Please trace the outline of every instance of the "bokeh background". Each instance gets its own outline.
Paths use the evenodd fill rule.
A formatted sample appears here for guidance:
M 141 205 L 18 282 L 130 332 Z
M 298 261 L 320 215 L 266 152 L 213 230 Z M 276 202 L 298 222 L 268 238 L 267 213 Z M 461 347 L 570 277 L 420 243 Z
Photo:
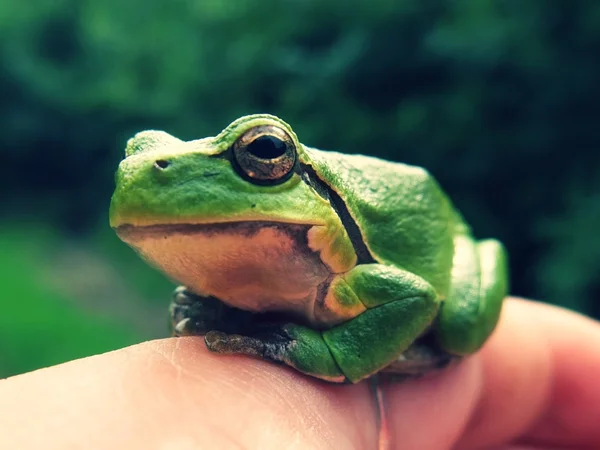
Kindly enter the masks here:
M 499 237 L 510 251 L 513 293 L 569 307 L 599 318 L 600 312 L 600 3 L 596 0 L 561 2 L 510 0 L 401 1 L 275 0 L 31 0 L 0 2 L 0 377 L 167 335 L 166 307 L 173 285 L 138 259 L 108 228 L 107 212 L 115 169 L 122 156 L 125 140 L 138 130 L 158 127 L 186 140 L 214 134 L 243 113 L 271 112 L 290 122 L 304 143 L 321 148 L 368 154 L 427 167 L 449 193 L 480 237 Z

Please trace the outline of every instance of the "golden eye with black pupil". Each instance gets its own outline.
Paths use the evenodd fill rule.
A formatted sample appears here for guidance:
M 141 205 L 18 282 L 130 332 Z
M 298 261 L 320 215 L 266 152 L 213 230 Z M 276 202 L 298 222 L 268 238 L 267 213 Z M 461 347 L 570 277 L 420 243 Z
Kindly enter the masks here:
M 274 184 L 285 181 L 292 172 L 296 161 L 296 148 L 293 140 L 286 131 L 278 127 L 270 125 L 264 125 L 252 128 L 245 132 L 233 145 L 233 151 L 236 167 L 243 177 L 252 182 L 259 184 Z

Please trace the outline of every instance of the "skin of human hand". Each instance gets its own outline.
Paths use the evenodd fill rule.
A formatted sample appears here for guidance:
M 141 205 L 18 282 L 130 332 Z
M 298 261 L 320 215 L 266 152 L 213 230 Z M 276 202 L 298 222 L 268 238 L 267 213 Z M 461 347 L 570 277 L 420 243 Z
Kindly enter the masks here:
M 215 449 L 366 449 L 377 448 L 378 436 L 377 408 L 368 384 L 335 385 L 310 378 L 284 367 L 247 357 L 215 355 L 208 352 L 201 337 L 158 340 L 56 366 L 0 381 L 0 448 L 39 449 Z M 382 384 L 391 449 L 560 448 L 600 448 L 600 325 L 592 320 L 562 309 L 523 300 L 507 300 L 499 326 L 481 352 L 440 373 L 401 383 Z

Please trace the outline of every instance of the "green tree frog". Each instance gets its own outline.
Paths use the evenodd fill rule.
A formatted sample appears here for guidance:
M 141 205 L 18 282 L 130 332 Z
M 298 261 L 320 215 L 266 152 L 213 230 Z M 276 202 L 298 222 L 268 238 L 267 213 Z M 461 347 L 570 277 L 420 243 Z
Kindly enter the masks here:
M 174 335 L 205 335 L 206 346 L 213 352 L 246 354 L 286 364 L 302 372 L 328 381 L 355 383 L 381 371 L 404 375 L 423 374 L 479 349 L 495 327 L 507 289 L 506 257 L 502 245 L 496 240 L 475 241 L 468 226 L 429 173 L 421 168 L 368 157 L 319 150 L 302 145 L 289 125 L 273 115 L 257 114 L 237 119 L 216 136 L 185 142 L 161 131 L 142 131 L 128 141 L 124 157 L 116 174 L 116 188 L 111 201 L 110 222 L 120 238 L 135 249 L 143 258 L 183 286 L 176 289 L 169 309 Z

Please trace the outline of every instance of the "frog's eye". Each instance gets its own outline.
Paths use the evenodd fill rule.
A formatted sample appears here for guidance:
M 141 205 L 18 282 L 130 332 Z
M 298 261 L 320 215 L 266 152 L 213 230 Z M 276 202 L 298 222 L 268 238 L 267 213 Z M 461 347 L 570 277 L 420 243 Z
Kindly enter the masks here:
M 259 184 L 270 184 L 285 181 L 292 172 L 296 159 L 296 148 L 293 140 L 286 131 L 276 126 L 266 125 L 252 128 L 244 133 L 233 145 L 233 151 L 236 167 L 241 174 L 250 181 Z

